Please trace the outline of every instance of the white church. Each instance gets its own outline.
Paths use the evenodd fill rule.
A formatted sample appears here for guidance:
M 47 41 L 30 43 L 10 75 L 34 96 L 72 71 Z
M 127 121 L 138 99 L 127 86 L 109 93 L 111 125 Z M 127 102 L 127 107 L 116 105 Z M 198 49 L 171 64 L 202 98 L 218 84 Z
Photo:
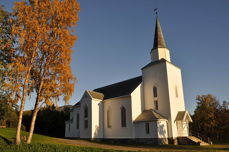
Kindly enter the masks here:
M 70 119 L 65 124 L 65 137 L 70 138 L 79 138 L 95 140 L 126 140 L 154 144 L 166 144 L 171 143 L 176 144 L 178 137 L 185 137 L 189 136 L 189 124 L 192 120 L 188 112 L 185 108 L 181 70 L 179 67 L 173 64 L 170 58 L 170 51 L 166 46 L 161 27 L 157 17 L 156 22 L 154 42 L 153 48 L 150 53 L 152 61 L 141 69 L 143 75 L 96 89 L 92 91 L 86 90 L 80 101 L 74 105 L 70 113 Z

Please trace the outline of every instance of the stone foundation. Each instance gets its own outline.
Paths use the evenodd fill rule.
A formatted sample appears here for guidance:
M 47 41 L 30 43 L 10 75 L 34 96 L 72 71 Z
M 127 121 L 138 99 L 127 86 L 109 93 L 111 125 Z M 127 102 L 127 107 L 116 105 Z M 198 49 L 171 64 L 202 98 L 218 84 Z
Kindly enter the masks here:
M 168 138 L 168 143 L 174 145 L 178 145 L 178 141 L 177 138 Z
M 110 138 L 106 139 L 105 138 L 101 140 L 100 138 L 100 140 L 96 139 L 93 140 L 98 141 L 102 141 L 111 143 L 120 144 L 129 144 L 133 145 L 134 144 L 149 145 L 161 145 L 168 144 L 168 139 L 166 138 L 144 138 L 128 139 L 114 139 Z

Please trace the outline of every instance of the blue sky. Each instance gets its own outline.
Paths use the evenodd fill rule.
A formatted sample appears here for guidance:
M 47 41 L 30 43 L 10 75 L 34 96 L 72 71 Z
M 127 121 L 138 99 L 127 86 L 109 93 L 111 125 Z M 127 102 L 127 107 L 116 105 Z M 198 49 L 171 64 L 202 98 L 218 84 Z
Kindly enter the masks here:
M 159 17 L 166 42 L 171 54 L 172 63 L 182 68 L 184 92 L 185 97 L 186 107 L 191 113 L 194 110 L 196 101 L 195 100 L 196 95 L 206 94 L 210 93 L 216 96 L 220 101 L 229 100 L 229 28 L 229 0 L 194 0 L 190 1 L 186 0 L 91 0 L 79 0 L 81 7 L 79 24 L 75 29 L 75 34 L 79 37 L 73 49 L 74 53 L 72 59 L 72 69 L 78 81 L 75 87 L 75 92 L 69 104 L 75 104 L 81 97 L 85 89 L 89 90 L 141 75 L 141 68 L 150 62 L 150 51 L 153 46 L 154 31 L 155 23 L 155 16 L 153 12 L 154 8 L 159 8 Z M 6 9 L 10 11 L 15 0 L 1 0 L 0 3 L 4 5 Z M 26 109 L 31 109 L 33 106 L 32 98 L 26 103 Z M 64 104 L 61 101 L 60 105 Z

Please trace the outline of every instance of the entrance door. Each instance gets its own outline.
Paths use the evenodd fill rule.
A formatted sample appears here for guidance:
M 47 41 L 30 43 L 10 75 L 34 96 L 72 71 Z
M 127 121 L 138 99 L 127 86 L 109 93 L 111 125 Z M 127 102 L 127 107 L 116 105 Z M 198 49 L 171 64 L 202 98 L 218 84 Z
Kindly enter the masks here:
M 188 136 L 189 135 L 188 132 L 189 130 L 189 126 L 187 121 L 177 121 L 176 124 L 177 124 L 177 128 L 178 136 L 181 137 Z

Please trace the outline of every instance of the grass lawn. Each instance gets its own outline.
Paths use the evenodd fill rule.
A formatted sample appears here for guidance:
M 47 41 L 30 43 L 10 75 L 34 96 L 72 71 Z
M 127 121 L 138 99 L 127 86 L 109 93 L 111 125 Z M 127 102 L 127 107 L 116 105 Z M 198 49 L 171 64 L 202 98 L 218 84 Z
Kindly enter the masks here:
M 227 144 L 218 145 L 202 146 L 176 146 L 172 145 L 158 146 L 148 146 L 126 145 L 113 145 L 108 143 L 104 143 L 98 142 L 100 143 L 86 141 L 84 140 L 71 140 L 56 138 L 35 134 L 34 133 L 32 144 L 28 145 L 26 144 L 22 144 L 19 146 L 12 144 L 15 140 L 16 129 L 10 128 L 0 128 L 0 152 L 101 152 L 114 152 L 121 151 L 119 152 L 136 151 L 143 151 L 166 152 L 177 152 L 175 151 L 184 152 L 196 152 L 194 151 L 203 152 L 221 152 L 219 151 L 225 152 L 229 152 L 229 145 Z M 29 134 L 28 133 L 23 131 L 22 132 L 23 137 L 24 136 Z M 116 149 L 117 150 L 112 150 L 112 149 Z

